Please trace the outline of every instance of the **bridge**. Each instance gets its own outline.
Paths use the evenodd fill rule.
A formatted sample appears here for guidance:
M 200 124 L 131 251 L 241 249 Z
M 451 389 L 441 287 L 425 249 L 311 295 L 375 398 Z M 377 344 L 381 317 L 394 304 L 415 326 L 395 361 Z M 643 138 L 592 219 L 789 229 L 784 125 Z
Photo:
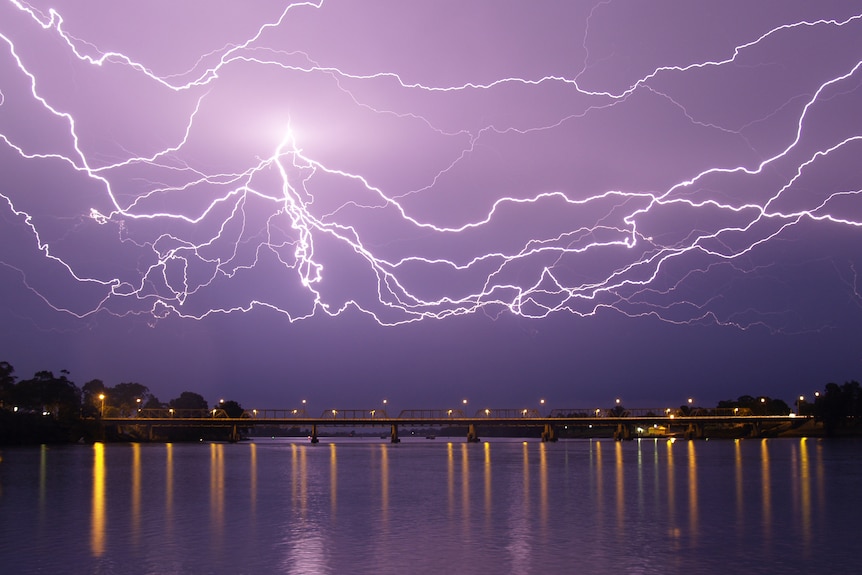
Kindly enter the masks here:
M 626 440 L 641 436 L 654 437 L 674 436 L 680 433 L 686 439 L 705 438 L 707 426 L 712 429 L 745 426 L 749 436 L 758 437 L 767 429 L 790 423 L 803 423 L 812 417 L 794 415 L 758 415 L 745 408 L 648 408 L 626 409 L 618 408 L 556 409 L 544 416 L 534 409 L 507 408 L 503 409 L 481 409 L 469 415 L 461 409 L 410 409 L 401 411 L 397 417 L 389 416 L 384 409 L 326 409 L 318 416 L 309 415 L 305 409 L 247 409 L 238 417 L 231 417 L 223 408 L 190 410 L 166 408 L 143 408 L 126 417 L 100 417 L 102 427 L 112 427 L 119 433 L 133 429 L 136 436 L 155 440 L 160 430 L 175 429 L 222 429 L 230 441 L 240 441 L 244 432 L 259 426 L 287 426 L 310 430 L 309 437 L 312 443 L 319 442 L 319 428 L 377 426 L 389 429 L 388 438 L 393 443 L 400 443 L 399 428 L 414 426 L 459 428 L 466 429 L 466 442 L 480 442 L 478 430 L 496 428 L 528 428 L 541 429 L 541 441 L 557 441 L 560 427 L 579 429 L 612 428 L 615 440 Z

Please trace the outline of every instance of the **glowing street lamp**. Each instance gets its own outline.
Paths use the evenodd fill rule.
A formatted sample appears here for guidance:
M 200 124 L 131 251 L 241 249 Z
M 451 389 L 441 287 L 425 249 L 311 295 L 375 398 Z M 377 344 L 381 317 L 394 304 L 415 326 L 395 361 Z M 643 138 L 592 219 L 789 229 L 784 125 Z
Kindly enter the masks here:
M 798 398 L 797 405 L 797 415 L 801 415 L 801 406 L 804 400 L 804 396 L 800 395 Z
M 104 393 L 100 393 L 98 397 L 101 400 L 100 417 L 103 417 L 104 415 L 105 399 L 106 397 Z

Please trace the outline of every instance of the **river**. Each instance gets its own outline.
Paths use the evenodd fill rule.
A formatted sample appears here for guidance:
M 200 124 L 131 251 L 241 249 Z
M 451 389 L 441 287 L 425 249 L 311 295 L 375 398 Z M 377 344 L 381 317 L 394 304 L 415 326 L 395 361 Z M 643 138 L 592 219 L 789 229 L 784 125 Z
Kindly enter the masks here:
M 406 439 L 396 446 L 379 439 L 324 439 L 317 446 L 298 440 L 258 438 L 251 442 L 180 444 L 107 444 L 0 448 L 0 563 L 3 573 L 90 574 L 463 574 L 625 573 L 629 574 L 782 573 L 859 572 L 858 526 L 862 515 L 862 440 L 762 439 L 695 441 L 652 439 L 617 442 L 610 440 L 566 440 L 555 443 L 492 439 L 476 444 L 440 439 Z

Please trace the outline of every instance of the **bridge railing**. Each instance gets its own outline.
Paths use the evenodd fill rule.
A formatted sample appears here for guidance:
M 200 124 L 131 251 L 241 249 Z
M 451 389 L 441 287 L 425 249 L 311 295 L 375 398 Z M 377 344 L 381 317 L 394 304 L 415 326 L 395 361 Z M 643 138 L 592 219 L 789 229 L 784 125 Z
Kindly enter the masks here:
M 308 414 L 304 408 L 300 408 L 296 409 L 253 409 L 244 411 L 242 417 L 246 417 L 258 419 L 303 419 L 308 418 Z
M 387 412 L 383 409 L 331 409 L 329 410 L 324 410 L 321 415 L 321 419 L 339 419 L 362 420 L 388 419 Z
M 188 409 L 166 408 L 142 408 L 137 410 L 134 416 L 139 419 L 161 419 L 168 418 L 185 419 L 194 418 L 198 419 L 205 418 L 228 418 L 229 416 L 225 410 L 217 408 L 213 409 Z
M 397 418 L 402 419 L 409 419 L 413 420 L 420 419 L 435 419 L 460 418 L 466 417 L 462 409 L 409 409 L 407 410 L 402 410 Z
M 537 418 L 541 416 L 537 409 L 521 408 L 523 409 L 511 408 L 487 408 L 478 410 L 477 411 L 474 416 L 478 418 L 507 418 L 511 419 L 520 418 Z
M 690 407 L 684 406 L 680 408 L 625 408 L 621 406 L 610 408 L 573 408 L 555 409 L 550 412 L 550 418 L 569 418 L 642 417 L 677 417 L 694 416 L 705 417 L 709 416 L 718 417 L 745 416 L 753 415 L 752 410 L 748 408 L 712 408 Z

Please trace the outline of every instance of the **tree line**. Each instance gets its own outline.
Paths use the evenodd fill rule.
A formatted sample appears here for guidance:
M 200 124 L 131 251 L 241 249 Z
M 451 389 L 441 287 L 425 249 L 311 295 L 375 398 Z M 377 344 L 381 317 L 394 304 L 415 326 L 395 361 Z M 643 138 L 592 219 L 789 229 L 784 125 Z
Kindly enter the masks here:
M 123 382 L 110 387 L 99 379 L 90 380 L 79 388 L 70 378 L 68 370 L 61 370 L 58 376 L 47 370 L 37 371 L 32 378 L 19 380 L 12 365 L 6 361 L 0 361 L 0 443 L 26 443 L 34 441 L 67 441 L 92 436 L 92 425 L 86 424 L 101 417 L 132 417 L 140 409 L 166 408 L 207 410 L 211 407 L 202 395 L 188 390 L 164 404 L 145 385 L 135 382 Z M 240 417 L 243 412 L 242 406 L 234 400 L 221 400 L 214 407 L 225 411 L 229 417 Z

